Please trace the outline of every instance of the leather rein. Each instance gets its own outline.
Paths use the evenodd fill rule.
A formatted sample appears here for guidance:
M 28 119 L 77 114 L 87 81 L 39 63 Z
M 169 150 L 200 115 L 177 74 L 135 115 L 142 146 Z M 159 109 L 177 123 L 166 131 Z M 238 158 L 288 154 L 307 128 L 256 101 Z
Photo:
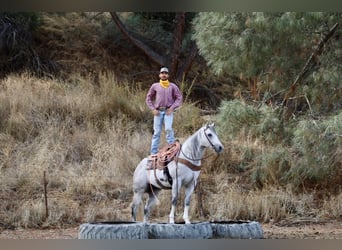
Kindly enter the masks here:
M 185 155 L 186 154 L 182 151 L 182 147 L 180 147 L 180 152 L 182 152 L 185 158 L 189 159 L 188 160 L 184 159 L 177 157 L 175 157 L 176 164 L 178 162 L 179 162 L 185 165 L 191 169 L 191 170 L 196 171 L 200 171 L 201 169 L 201 165 L 197 166 L 198 165 L 195 165 L 189 161 L 187 160 L 196 161 L 198 161 L 209 158 L 213 153 L 205 157 L 197 159 L 193 159 Z M 214 146 L 213 144 L 205 132 L 207 129 L 206 127 L 203 132 L 208 141 L 212 148 L 214 148 Z

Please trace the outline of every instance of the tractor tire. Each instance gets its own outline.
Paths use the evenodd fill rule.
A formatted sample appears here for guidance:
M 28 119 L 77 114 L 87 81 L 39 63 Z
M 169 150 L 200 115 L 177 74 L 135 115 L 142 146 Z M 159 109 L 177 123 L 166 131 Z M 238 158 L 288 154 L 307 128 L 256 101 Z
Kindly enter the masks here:
M 258 222 L 252 221 L 213 221 L 209 224 L 211 224 L 213 232 L 213 238 L 242 239 L 262 239 L 263 237 L 263 231 L 261 226 Z
M 123 222 L 113 222 L 91 223 L 87 223 L 80 225 L 78 237 L 80 239 L 147 239 L 147 232 L 145 223 L 133 222 L 121 221 Z
M 213 233 L 212 228 L 209 222 L 201 222 L 199 223 L 185 224 L 181 224 L 175 223 L 177 224 L 161 223 L 152 223 L 147 225 L 148 237 L 150 239 L 207 239 L 212 238 Z

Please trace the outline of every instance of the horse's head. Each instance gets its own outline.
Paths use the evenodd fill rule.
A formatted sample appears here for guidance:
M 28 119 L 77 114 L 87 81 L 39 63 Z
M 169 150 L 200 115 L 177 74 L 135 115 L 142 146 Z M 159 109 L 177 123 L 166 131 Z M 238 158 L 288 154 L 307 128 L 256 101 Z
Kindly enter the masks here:
M 215 151 L 217 153 L 219 153 L 223 151 L 224 147 L 219 138 L 216 132 L 214 123 L 207 123 L 203 128 L 203 132 L 205 136 L 206 140 L 207 138 L 208 147 L 212 147 Z

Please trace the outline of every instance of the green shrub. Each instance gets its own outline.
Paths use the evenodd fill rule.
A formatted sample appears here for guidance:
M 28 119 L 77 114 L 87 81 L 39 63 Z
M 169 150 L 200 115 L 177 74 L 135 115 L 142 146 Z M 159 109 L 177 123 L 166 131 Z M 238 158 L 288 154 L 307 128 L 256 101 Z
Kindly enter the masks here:
M 230 140 L 242 137 L 249 137 L 261 139 L 263 141 L 269 143 L 279 143 L 285 138 L 286 134 L 285 126 L 279 117 L 278 110 L 277 110 L 265 105 L 258 108 L 238 100 L 234 100 L 230 101 L 225 101 L 221 104 L 220 111 L 218 115 L 219 130 L 225 137 L 225 139 Z
M 274 186 L 285 185 L 285 187 L 287 183 L 285 177 L 287 173 L 291 166 L 291 157 L 288 149 L 280 146 L 273 149 L 269 150 L 269 152 L 265 152 L 256 158 L 256 163 L 257 167 L 254 168 L 251 176 L 253 184 L 260 188 L 264 187 L 266 185 L 276 185 Z
M 241 132 L 246 131 L 245 135 L 253 131 L 253 127 L 255 127 L 259 122 L 260 117 L 260 113 L 257 109 L 238 100 L 234 100 L 230 101 L 223 101 L 219 109 L 219 113 L 217 117 L 217 121 L 219 125 L 218 131 L 221 135 L 224 140 L 230 140 L 238 138 L 241 134 Z
M 341 162 L 342 128 L 342 111 L 341 113 L 326 120 L 321 121 L 311 120 L 304 120 L 299 122 L 294 132 L 293 143 L 293 148 L 295 152 L 295 157 L 292 159 L 293 163 L 287 177 L 297 188 L 301 187 L 324 188 L 337 191 L 341 186 L 342 180 L 339 173 L 341 166 Z
M 272 144 L 282 142 L 284 138 L 285 139 L 287 131 L 278 113 L 278 110 L 273 109 L 268 106 L 263 106 L 261 109 L 261 115 L 259 123 L 257 127 L 257 132 L 265 142 L 272 143 Z M 290 125 L 286 125 L 287 128 Z

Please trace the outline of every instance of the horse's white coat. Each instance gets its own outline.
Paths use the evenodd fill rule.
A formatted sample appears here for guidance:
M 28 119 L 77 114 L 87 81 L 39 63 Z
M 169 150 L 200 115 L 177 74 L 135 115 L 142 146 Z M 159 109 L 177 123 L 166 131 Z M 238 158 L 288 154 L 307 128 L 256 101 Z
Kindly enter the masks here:
M 181 187 L 185 187 L 185 194 L 183 218 L 186 224 L 190 224 L 189 213 L 190 199 L 196 185 L 200 172 L 192 170 L 184 164 L 173 161 L 168 164 L 169 172 L 172 178 L 172 204 L 169 216 L 169 222 L 174 224 L 174 216 L 179 192 L 180 194 Z M 144 158 L 138 165 L 134 173 L 133 180 L 133 187 L 134 195 L 132 203 L 132 218 L 135 222 L 137 209 L 142 199 L 144 192 L 148 193 L 149 197 L 144 208 L 144 222 L 148 222 L 151 207 L 157 202 L 157 195 L 162 189 L 157 182 L 154 175 L 153 170 L 147 170 L 147 164 L 148 158 Z M 202 127 L 187 139 L 183 144 L 178 158 L 182 158 L 197 166 L 201 166 L 201 162 L 206 148 L 211 147 L 215 152 L 220 153 L 224 148 L 215 131 L 214 124 L 210 124 Z M 167 179 L 162 170 L 156 170 L 157 172 L 158 179 Z M 163 185 L 170 186 L 167 181 L 161 181 Z

